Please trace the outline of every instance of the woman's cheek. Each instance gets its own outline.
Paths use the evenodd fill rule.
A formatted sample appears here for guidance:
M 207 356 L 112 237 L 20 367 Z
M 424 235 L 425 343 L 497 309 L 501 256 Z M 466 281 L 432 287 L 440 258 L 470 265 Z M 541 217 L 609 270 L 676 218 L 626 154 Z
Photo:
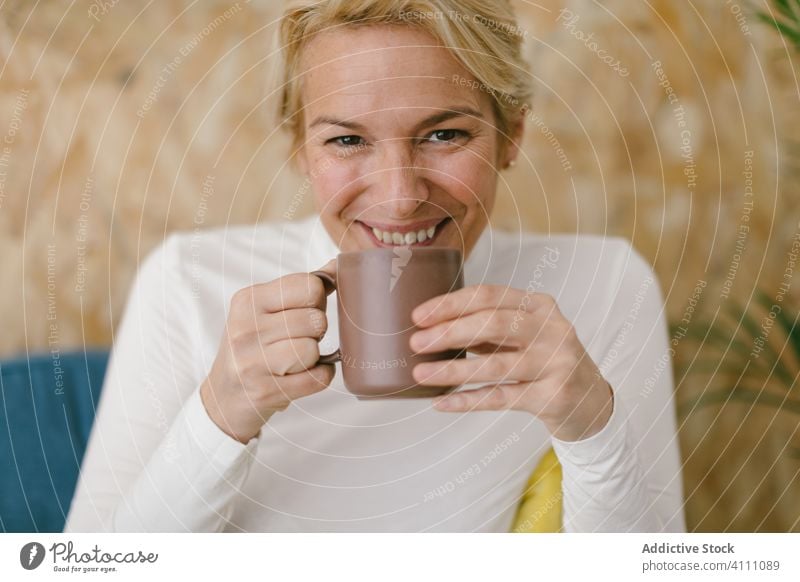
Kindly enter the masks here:
M 317 166 L 312 180 L 313 188 L 317 198 L 317 205 L 320 212 L 326 213 L 337 212 L 350 202 L 348 194 L 356 189 L 359 175 L 355 164 L 350 160 L 343 160 L 336 157 L 323 159 Z
M 479 206 L 493 193 L 495 180 L 494 170 L 480 161 L 476 162 L 474 157 L 459 156 L 459 160 L 452 160 L 442 166 L 437 173 L 439 177 L 437 181 L 446 192 L 466 207 Z

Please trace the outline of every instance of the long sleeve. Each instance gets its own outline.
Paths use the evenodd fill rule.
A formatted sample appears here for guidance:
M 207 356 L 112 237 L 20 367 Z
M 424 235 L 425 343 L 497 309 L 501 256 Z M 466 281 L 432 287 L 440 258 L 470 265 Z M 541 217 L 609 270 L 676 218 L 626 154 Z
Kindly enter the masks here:
M 610 420 L 600 432 L 578 442 L 566 442 L 553 438 L 553 447 L 562 465 L 563 479 L 564 532 L 616 531 L 653 531 L 684 532 L 681 468 L 676 427 L 670 347 L 662 295 L 655 275 L 647 262 L 627 244 L 628 249 L 619 267 L 620 277 L 615 299 L 606 319 L 611 333 L 604 335 L 604 358 L 597 363 L 603 376 L 610 384 L 614 393 L 614 407 Z
M 138 272 L 116 335 L 94 425 L 92 430 L 65 528 L 66 532 L 99 531 L 218 531 L 223 529 L 231 515 L 237 493 L 247 476 L 260 435 L 245 445 L 229 437 L 209 418 L 199 395 L 200 378 L 192 363 L 196 350 L 187 326 L 191 315 L 188 288 L 182 279 L 178 248 L 181 235 L 172 235 L 145 258 Z

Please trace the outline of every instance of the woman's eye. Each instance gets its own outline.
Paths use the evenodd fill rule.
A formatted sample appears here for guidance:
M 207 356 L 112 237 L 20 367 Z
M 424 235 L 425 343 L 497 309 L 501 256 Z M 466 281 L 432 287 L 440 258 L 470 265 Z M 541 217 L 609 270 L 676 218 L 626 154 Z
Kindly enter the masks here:
M 427 137 L 428 141 L 435 142 L 451 142 L 468 137 L 467 132 L 461 130 L 449 129 L 435 130 Z
M 326 143 L 334 143 L 341 146 L 348 147 L 352 147 L 362 145 L 363 141 L 361 137 L 356 135 L 347 135 L 345 136 L 340 136 L 333 138 L 329 139 Z

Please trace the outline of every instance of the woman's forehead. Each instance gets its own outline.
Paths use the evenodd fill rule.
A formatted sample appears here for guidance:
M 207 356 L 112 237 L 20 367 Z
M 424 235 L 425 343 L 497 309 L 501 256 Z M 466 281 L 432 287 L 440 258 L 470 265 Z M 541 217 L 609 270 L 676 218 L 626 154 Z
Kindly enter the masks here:
M 427 68 L 430 64 L 439 65 L 442 60 L 452 59 L 452 55 L 433 35 L 422 29 L 408 25 L 391 25 L 386 24 L 373 26 L 353 25 L 345 25 L 318 33 L 306 45 L 303 50 L 302 60 L 305 68 L 327 64 L 343 60 L 348 64 L 389 62 L 400 65 L 404 61 L 413 62 L 414 57 L 424 56 L 436 62 L 432 63 L 425 61 L 415 63 L 418 67 Z
M 332 108 L 339 112 L 345 109 L 355 116 L 370 111 L 401 108 L 439 108 L 469 106 L 478 110 L 487 103 L 488 95 L 482 95 L 472 76 L 449 51 L 426 32 L 409 26 L 377 26 L 373 27 L 348 27 L 319 35 L 306 47 L 303 57 L 302 97 L 305 108 L 315 110 Z

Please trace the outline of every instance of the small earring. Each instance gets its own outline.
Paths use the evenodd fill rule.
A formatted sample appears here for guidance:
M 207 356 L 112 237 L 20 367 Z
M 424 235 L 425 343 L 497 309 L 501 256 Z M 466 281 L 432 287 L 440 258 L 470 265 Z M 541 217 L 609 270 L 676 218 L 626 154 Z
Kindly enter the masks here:
M 517 160 L 513 159 L 508 162 L 508 167 L 514 167 L 516 165 L 516 161 Z

